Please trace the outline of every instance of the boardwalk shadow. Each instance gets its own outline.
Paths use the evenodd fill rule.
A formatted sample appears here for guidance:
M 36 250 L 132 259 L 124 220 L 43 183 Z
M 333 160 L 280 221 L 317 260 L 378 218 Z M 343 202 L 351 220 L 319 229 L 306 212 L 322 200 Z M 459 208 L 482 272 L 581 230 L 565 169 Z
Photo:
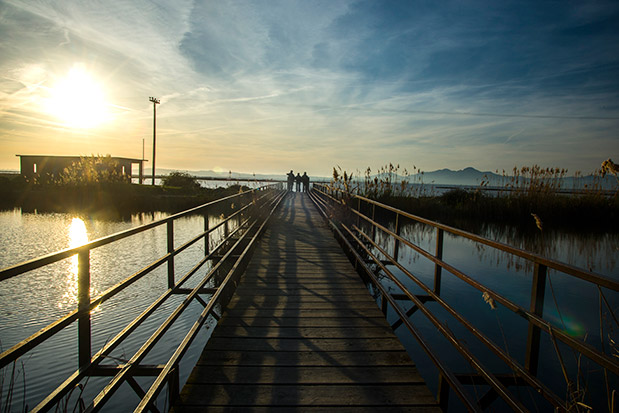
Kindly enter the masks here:
M 306 194 L 294 193 L 288 195 L 257 248 L 236 292 L 205 350 L 197 367 L 188 381 L 182 395 L 185 406 L 254 407 L 281 407 L 288 411 L 300 407 L 316 407 L 355 406 L 372 410 L 378 407 L 391 406 L 391 412 L 415 405 L 432 409 L 437 405 L 400 343 L 395 337 L 364 285 L 342 252 Z

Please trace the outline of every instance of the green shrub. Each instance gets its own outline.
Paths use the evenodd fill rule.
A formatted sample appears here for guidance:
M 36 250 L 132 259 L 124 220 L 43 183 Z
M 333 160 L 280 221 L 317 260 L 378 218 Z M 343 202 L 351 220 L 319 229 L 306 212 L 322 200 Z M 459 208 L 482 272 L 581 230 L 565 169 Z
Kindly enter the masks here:
M 186 190 L 195 191 L 202 187 L 193 176 L 189 174 L 184 172 L 175 171 L 162 178 L 162 185 L 165 187 L 172 187 L 181 188 Z

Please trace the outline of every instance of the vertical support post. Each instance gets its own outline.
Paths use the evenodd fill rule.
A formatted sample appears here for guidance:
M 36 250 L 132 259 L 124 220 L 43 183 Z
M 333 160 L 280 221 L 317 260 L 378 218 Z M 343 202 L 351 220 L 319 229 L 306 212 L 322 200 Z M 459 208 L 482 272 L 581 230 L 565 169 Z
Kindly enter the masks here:
M 178 399 L 180 391 L 179 367 L 177 364 L 170 372 L 168 376 L 168 393 L 169 405 L 172 406 Z
M 386 318 L 388 309 L 387 304 L 388 302 L 384 293 L 382 294 L 381 295 L 381 310 L 385 316 Z
M 442 260 L 443 255 L 443 251 L 444 231 L 439 228 L 437 229 L 435 257 Z M 439 264 L 435 264 L 434 283 L 434 292 L 438 295 L 440 295 L 441 286 L 442 268 Z
M 206 233 L 204 237 L 205 243 L 204 248 L 205 256 L 207 256 L 210 252 L 210 246 L 209 242 L 210 238 L 210 233 Z M 209 222 L 208 209 L 204 214 L 204 230 L 205 232 L 209 230 Z
M 374 223 L 373 222 L 372 225 L 372 240 L 375 241 L 376 231 L 376 227 Z M 372 221 L 374 222 L 375 220 L 375 204 L 372 204 Z
M 229 226 L 230 220 L 227 220 L 224 224 L 224 239 L 227 239 L 229 235 Z
M 398 261 L 399 250 L 400 242 L 398 238 L 395 238 L 395 240 L 394 251 L 393 256 L 396 262 Z M 395 234 L 399 236 L 400 234 L 400 226 L 399 213 L 396 213 L 395 228 Z
M 437 395 L 439 405 L 442 411 L 446 412 L 448 409 L 449 389 L 450 391 L 449 385 L 442 373 L 439 373 L 439 379 Z
M 360 198 L 356 198 L 358 199 L 357 207 L 357 211 L 359 214 L 357 214 L 357 227 L 359 227 L 360 223 L 360 210 L 361 200 Z
M 77 294 L 79 319 L 78 320 L 78 363 L 80 368 L 88 365 L 91 361 L 91 330 L 90 307 L 90 274 L 89 249 L 78 252 L 78 290 Z
M 532 285 L 530 312 L 541 317 L 543 313 L 547 268 L 544 264 L 535 263 Z M 540 336 L 541 333 L 540 328 L 529 322 L 525 362 L 525 367 L 532 375 L 537 375 L 539 358 Z
M 174 241 L 173 220 L 169 220 L 167 223 L 167 250 L 168 254 L 172 254 L 174 251 Z M 168 288 L 173 288 L 175 283 L 174 264 L 174 255 L 170 255 L 168 259 L 167 265 L 168 269 Z

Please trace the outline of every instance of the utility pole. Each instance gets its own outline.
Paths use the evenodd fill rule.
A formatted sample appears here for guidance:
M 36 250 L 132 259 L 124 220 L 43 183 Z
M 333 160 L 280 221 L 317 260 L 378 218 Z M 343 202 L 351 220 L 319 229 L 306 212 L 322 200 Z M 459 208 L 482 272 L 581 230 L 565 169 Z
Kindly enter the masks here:
M 149 101 L 154 103 L 153 104 L 153 148 L 152 171 L 152 185 L 155 185 L 155 166 L 156 144 L 156 105 L 160 103 L 160 100 L 154 97 L 149 97 Z

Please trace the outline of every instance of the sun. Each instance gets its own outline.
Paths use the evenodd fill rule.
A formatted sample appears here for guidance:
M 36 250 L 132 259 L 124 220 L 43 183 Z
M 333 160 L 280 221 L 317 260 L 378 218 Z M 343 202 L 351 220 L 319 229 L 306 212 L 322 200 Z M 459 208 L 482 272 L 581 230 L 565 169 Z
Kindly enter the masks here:
M 75 64 L 64 78 L 62 78 L 50 89 L 50 98 L 48 102 L 48 111 L 66 126 L 73 128 L 93 128 L 99 126 L 108 120 L 109 116 L 101 83 L 96 80 L 86 69 L 82 64 Z

